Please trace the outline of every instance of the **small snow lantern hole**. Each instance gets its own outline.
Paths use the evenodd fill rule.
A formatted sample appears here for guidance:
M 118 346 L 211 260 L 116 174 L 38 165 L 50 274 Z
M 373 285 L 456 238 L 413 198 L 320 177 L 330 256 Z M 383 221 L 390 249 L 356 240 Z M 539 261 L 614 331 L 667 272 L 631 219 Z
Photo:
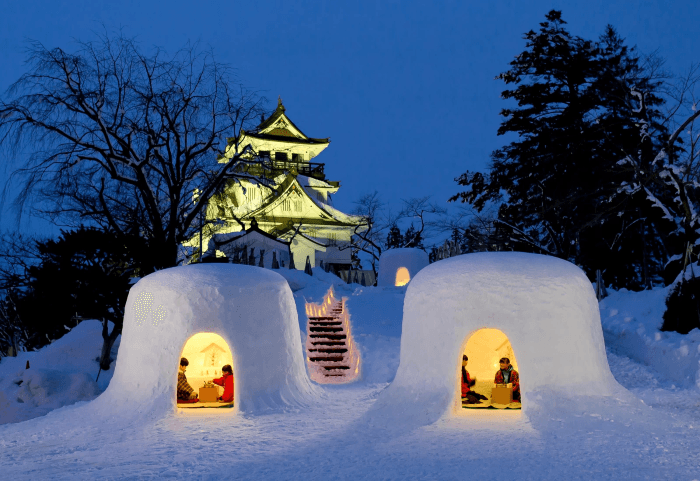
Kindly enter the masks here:
M 336 384 L 352 382 L 358 377 L 360 365 L 359 351 L 353 340 L 350 327 L 350 317 L 345 304 L 345 299 L 337 299 L 331 286 L 321 303 L 306 303 L 307 325 L 306 355 L 308 368 L 310 377 L 313 381 L 324 384 L 332 383 Z
M 178 407 L 185 408 L 210 407 L 232 407 L 234 403 L 234 382 L 232 353 L 224 338 L 214 333 L 197 333 L 187 340 L 180 355 L 176 394 Z
M 462 354 L 460 374 L 459 378 L 462 404 L 463 408 L 499 408 L 520 409 L 520 381 L 516 358 L 508 337 L 499 329 L 483 328 L 473 333 L 468 339 Z
M 407 284 L 411 279 L 408 269 L 404 267 L 401 267 L 396 271 L 395 286 L 403 286 Z

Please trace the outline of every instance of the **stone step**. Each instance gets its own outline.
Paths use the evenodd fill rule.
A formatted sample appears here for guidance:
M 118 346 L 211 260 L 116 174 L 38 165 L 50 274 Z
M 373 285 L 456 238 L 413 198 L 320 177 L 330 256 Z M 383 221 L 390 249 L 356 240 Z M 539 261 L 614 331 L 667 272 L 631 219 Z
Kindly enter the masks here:
M 342 325 L 342 321 L 336 320 L 334 321 L 310 321 L 309 324 L 316 326 L 321 326 L 326 325 L 330 326 L 331 325 Z
M 312 342 L 311 344 L 315 346 L 344 346 L 347 344 L 343 341 L 331 341 L 325 342 L 321 341 L 319 342 Z
M 347 336 L 343 334 L 338 335 L 324 334 L 312 334 L 308 335 L 312 338 L 317 339 L 322 339 L 330 341 L 335 340 L 343 340 L 347 338 Z
M 308 317 L 309 320 L 323 321 L 324 320 L 335 320 L 338 318 L 334 316 L 311 316 L 313 317 Z
M 339 370 L 348 370 L 351 368 L 348 366 L 323 366 L 326 371 Z
M 344 328 L 340 327 L 327 327 L 323 326 L 325 327 L 310 327 L 309 330 L 310 332 L 314 332 L 318 333 L 322 332 L 333 333 L 342 332 Z
M 325 357 L 313 357 L 309 358 L 310 361 L 315 362 L 341 362 L 345 359 L 344 358 L 343 356 L 329 356 Z
M 348 349 L 344 348 L 328 348 L 324 349 L 308 349 L 309 352 L 330 353 L 344 353 L 348 351 Z

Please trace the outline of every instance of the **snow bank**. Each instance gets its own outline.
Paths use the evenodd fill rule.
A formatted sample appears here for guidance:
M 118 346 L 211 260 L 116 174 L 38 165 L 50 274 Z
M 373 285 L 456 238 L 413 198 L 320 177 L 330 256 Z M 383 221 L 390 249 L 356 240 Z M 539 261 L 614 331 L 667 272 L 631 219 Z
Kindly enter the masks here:
M 462 355 L 469 337 L 480 328 L 496 328 L 506 334 L 517 357 L 523 397 L 523 412 L 536 403 L 535 394 L 539 391 L 565 396 L 610 395 L 622 389 L 615 381 L 608 368 L 597 302 L 591 284 L 581 270 L 572 264 L 555 258 L 525 253 L 480 253 L 458 256 L 432 264 L 421 271 L 409 284 L 404 303 L 400 363 L 394 382 L 379 396 L 374 414 L 382 418 L 398 416 L 432 424 L 442 416 L 461 412 L 459 398 L 459 373 Z
M 685 335 L 674 332 L 661 332 L 666 299 L 673 285 L 665 288 L 636 292 L 626 290 L 610 291 L 610 295 L 601 301 L 600 308 L 603 330 L 606 342 L 614 351 L 651 367 L 660 373 L 662 377 L 683 387 L 700 386 L 700 330 L 695 329 Z
M 156 417 L 175 410 L 177 376 L 180 354 L 187 339 L 198 332 L 212 332 L 222 336 L 232 351 L 235 382 L 235 410 L 247 413 L 257 413 L 306 404 L 315 392 L 306 374 L 296 311 L 291 290 L 284 278 L 272 271 L 251 266 L 224 264 L 199 264 L 162 270 L 143 278 L 131 289 L 126 305 L 122 342 L 113 378 L 107 390 L 94 402 L 95 408 L 147 412 Z
M 99 368 L 98 361 L 102 345 L 101 322 L 94 320 L 85 320 L 61 338 L 38 351 L 20 353 L 17 357 L 3 358 L 0 364 L 0 424 L 19 422 L 46 414 L 52 410 L 78 402 L 92 400 L 107 387 L 113 374 L 113 368 L 100 374 L 99 384 L 94 381 Z M 119 343 L 119 337 L 112 351 L 114 359 Z M 30 369 L 25 369 L 28 360 L 30 364 Z
M 397 274 L 401 268 L 407 269 L 411 280 L 422 269 L 429 265 L 428 255 L 423 250 L 415 248 L 399 248 L 385 251 L 381 256 L 379 261 L 378 286 L 396 286 Z

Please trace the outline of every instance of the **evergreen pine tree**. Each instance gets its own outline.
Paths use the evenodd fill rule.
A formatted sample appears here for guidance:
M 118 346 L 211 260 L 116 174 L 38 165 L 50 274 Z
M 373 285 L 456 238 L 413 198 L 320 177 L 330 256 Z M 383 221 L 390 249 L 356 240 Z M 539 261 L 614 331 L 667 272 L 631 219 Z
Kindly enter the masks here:
M 526 34 L 526 49 L 511 62 L 511 69 L 498 76 L 510 88 L 501 93 L 504 99 L 514 101 L 514 105 L 501 111 L 504 119 L 498 131 L 498 135 L 517 134 L 517 139 L 492 153 L 492 163 L 488 176 L 478 172 L 467 172 L 456 180 L 468 189 L 450 199 L 473 204 L 479 212 L 493 203 L 499 206 L 497 224 L 510 249 L 543 253 L 566 259 L 583 266 L 591 275 L 598 269 L 620 270 L 619 284 L 641 282 L 634 272 L 643 260 L 633 249 L 624 250 L 620 244 L 639 246 L 638 229 L 643 228 L 639 220 L 647 214 L 641 205 L 643 200 L 620 187 L 633 181 L 634 172 L 619 167 L 620 152 L 643 148 L 635 124 L 638 120 L 637 104 L 630 97 L 630 85 L 643 85 L 651 94 L 649 108 L 659 105 L 662 101 L 652 94 L 658 86 L 644 77 L 633 50 L 627 48 L 612 27 L 608 27 L 599 41 L 595 42 L 572 36 L 567 30 L 560 11 L 551 10 L 537 32 L 531 31 Z M 655 123 L 656 131 L 648 133 L 648 144 L 657 143 L 663 129 Z M 633 254 L 632 258 L 620 256 L 620 249 Z
M 415 248 L 424 249 L 424 247 L 421 233 L 415 229 L 412 223 L 404 234 L 403 247 L 410 248 Z
M 387 235 L 386 246 L 387 249 L 390 249 L 403 247 L 404 243 L 404 239 L 399 228 L 395 223 L 389 229 L 389 231 Z

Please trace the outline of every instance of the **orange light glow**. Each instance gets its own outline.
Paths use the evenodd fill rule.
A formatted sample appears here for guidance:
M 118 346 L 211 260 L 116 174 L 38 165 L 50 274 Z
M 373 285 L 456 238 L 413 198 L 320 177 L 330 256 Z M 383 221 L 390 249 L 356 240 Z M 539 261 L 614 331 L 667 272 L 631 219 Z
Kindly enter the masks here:
M 407 284 L 410 280 L 410 275 L 408 271 L 405 267 L 400 267 L 397 271 L 396 275 L 395 286 L 403 286 Z
M 186 372 L 187 379 L 190 384 L 196 391 L 203 386 L 204 381 L 211 381 L 212 379 L 222 377 L 221 369 L 224 365 L 228 364 L 232 366 L 235 374 L 235 367 L 232 360 L 232 354 L 230 349 L 224 338 L 217 334 L 213 333 L 197 333 L 188 339 L 182 351 L 181 356 L 187 358 L 189 362 Z
M 509 358 L 514 369 L 518 370 L 517 361 L 511 345 L 506 335 L 501 331 L 497 329 L 484 328 L 477 331 L 468 339 L 464 353 L 469 357 L 468 370 L 471 376 L 484 381 L 493 380 L 496 372 L 499 368 L 499 362 L 500 358 L 505 357 Z

